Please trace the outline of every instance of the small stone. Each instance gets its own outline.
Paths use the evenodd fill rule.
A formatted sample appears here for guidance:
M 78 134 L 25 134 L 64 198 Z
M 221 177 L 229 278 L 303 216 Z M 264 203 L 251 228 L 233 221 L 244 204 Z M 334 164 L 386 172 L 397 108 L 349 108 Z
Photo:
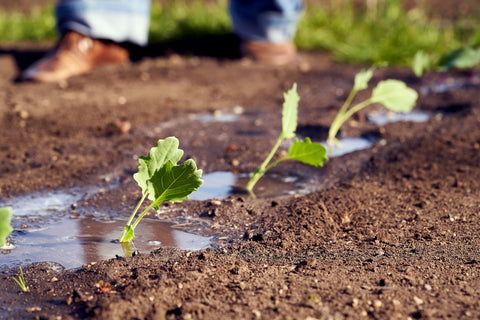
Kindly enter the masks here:
M 26 119 L 30 116 L 29 115 L 28 111 L 24 110 L 21 110 L 19 113 L 20 118 L 25 119 Z
M 26 312 L 31 313 L 38 312 L 42 310 L 40 307 L 36 306 L 32 307 L 28 308 L 27 307 Z
M 424 285 L 425 290 L 429 291 L 433 290 L 432 289 L 431 285 L 427 284 Z
M 353 308 L 357 308 L 358 307 L 360 303 L 359 299 L 355 298 L 353 299 L 351 304 Z
M 413 299 L 416 304 L 419 305 L 423 304 L 424 302 L 423 300 L 415 296 L 414 295 Z
M 212 206 L 219 206 L 221 205 L 221 201 L 217 200 L 213 200 L 210 202 Z
M 131 122 L 127 120 L 124 120 L 117 123 L 116 124 L 117 127 L 120 132 L 126 134 L 124 133 L 128 133 L 131 130 L 132 126 Z
M 376 309 L 381 308 L 383 304 L 380 300 L 374 300 L 373 303 L 373 307 Z
M 52 282 L 57 282 L 58 280 L 59 279 L 55 277 L 51 277 L 53 278 L 49 281 Z
M 118 104 L 122 105 L 126 104 L 127 100 L 126 97 L 122 96 L 119 96 L 117 100 Z

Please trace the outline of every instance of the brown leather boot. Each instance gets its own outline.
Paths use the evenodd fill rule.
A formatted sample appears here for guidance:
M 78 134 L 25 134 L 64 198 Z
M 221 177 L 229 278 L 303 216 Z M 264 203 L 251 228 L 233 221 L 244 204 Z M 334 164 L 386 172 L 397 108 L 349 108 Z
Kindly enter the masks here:
M 294 41 L 289 41 L 280 43 L 276 43 L 264 41 L 242 41 L 240 44 L 240 52 L 243 57 L 247 57 L 259 62 L 274 65 L 284 65 L 295 62 L 297 59 L 297 50 L 293 42 Z
M 117 44 L 104 42 L 86 36 L 73 31 L 69 31 L 64 35 L 55 49 L 44 57 L 26 69 L 19 78 L 22 80 L 29 80 L 43 82 L 53 82 L 63 80 L 73 76 L 87 73 L 96 67 L 105 64 L 121 64 L 129 61 L 129 53 L 126 49 Z

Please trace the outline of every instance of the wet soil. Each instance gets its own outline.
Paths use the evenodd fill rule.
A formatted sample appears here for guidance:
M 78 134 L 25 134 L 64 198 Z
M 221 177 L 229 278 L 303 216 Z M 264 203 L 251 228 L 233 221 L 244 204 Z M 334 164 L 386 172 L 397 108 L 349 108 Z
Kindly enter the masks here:
M 165 205 L 207 222 L 202 232 L 218 239 L 210 249 L 195 251 L 161 247 L 151 253 L 92 262 L 77 269 L 68 270 L 46 261 L 23 266 L 29 292 L 23 293 L 11 278 L 18 275 L 18 267 L 6 268 L 0 275 L 0 319 L 421 319 L 480 319 L 480 165 L 480 87 L 466 86 L 455 90 L 421 95 L 416 108 L 434 114 L 426 123 L 398 122 L 378 127 L 366 121 L 366 113 L 380 108 L 371 106 L 342 128 L 341 136 L 375 136 L 381 140 L 372 148 L 332 159 L 321 169 L 290 162 L 281 163 L 270 174 L 309 177 L 312 192 L 274 198 L 260 181 L 257 200 L 247 196 L 239 185 L 230 197 L 216 201 L 192 201 Z M 282 93 L 297 82 L 300 99 L 298 134 L 320 141 L 348 93 L 359 67 L 335 64 L 326 54 L 301 52 L 299 64 L 280 68 L 266 66 L 228 56 L 195 55 L 195 46 L 176 55 L 174 48 L 157 56 L 149 54 L 125 66 L 107 66 L 61 83 L 43 84 L 14 82 L 19 70 L 38 57 L 49 44 L 0 44 L 0 120 L 2 131 L 0 142 L 0 201 L 35 191 L 93 185 L 106 188 L 73 208 L 76 219 L 100 211 L 112 216 L 128 216 L 141 195 L 131 175 L 137 170 L 136 156 L 146 154 L 158 139 L 173 135 L 178 137 L 186 158 L 193 158 L 204 172 L 227 171 L 247 174 L 256 168 L 273 144 L 281 128 Z M 419 80 L 406 68 L 388 68 L 376 71 L 372 84 L 385 78 L 399 78 L 418 90 L 424 83 L 434 83 L 438 75 L 430 74 Z M 240 109 L 244 122 L 198 122 L 195 115 L 227 113 Z M 120 121 L 128 121 L 133 128 L 122 134 Z

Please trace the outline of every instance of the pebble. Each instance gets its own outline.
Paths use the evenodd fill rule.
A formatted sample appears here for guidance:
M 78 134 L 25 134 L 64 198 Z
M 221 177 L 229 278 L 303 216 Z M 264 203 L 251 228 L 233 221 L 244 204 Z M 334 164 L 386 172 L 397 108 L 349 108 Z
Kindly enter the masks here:
M 220 206 L 222 204 L 221 201 L 217 200 L 213 200 L 210 202 L 212 206 Z
M 416 304 L 419 305 L 423 304 L 424 302 L 423 300 L 415 296 L 414 295 L 413 299 Z
M 373 307 L 376 309 L 381 308 L 383 304 L 380 300 L 374 300 L 373 303 Z
M 26 312 L 30 313 L 37 312 L 38 312 L 42 310 L 40 307 L 36 306 L 28 308 L 27 307 Z
M 360 303 L 359 299 L 355 298 L 353 299 L 351 304 L 353 308 L 354 308 L 358 307 Z

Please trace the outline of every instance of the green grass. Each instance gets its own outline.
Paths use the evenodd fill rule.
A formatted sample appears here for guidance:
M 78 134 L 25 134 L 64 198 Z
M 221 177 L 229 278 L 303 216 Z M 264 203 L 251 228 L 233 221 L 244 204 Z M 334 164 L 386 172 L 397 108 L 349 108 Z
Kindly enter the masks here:
M 427 8 L 417 8 L 407 11 L 403 8 L 401 0 L 378 0 L 377 5 L 368 9 L 354 9 L 351 1 L 332 1 L 332 6 L 328 8 L 312 7 L 308 8 L 298 30 L 296 41 L 299 48 L 314 50 L 321 49 L 330 52 L 337 61 L 360 64 L 381 63 L 385 62 L 395 65 L 409 65 L 416 52 L 422 50 L 434 56 L 438 56 L 449 51 L 466 45 L 475 34 L 475 30 L 480 30 L 480 21 L 459 21 L 453 22 L 431 20 L 427 18 Z
M 53 6 L 50 5 L 46 7 L 33 9 L 32 12 L 27 15 L 20 12 L 4 12 L 0 11 L 0 42 L 38 41 L 56 39 L 55 19 L 53 13 Z
M 299 49 L 330 52 L 335 60 L 348 63 L 367 64 L 386 62 L 393 65 L 409 65 L 416 52 L 422 50 L 432 56 L 437 57 L 447 52 L 469 44 L 480 29 L 480 20 L 444 21 L 436 21 L 427 18 L 427 8 L 417 7 L 409 11 L 403 10 L 402 0 L 377 0 L 376 5 L 368 10 L 360 8 L 353 9 L 352 0 L 331 0 L 330 6 L 310 3 L 301 21 L 295 41 Z M 195 0 L 173 1 L 153 1 L 151 23 L 149 35 L 150 43 L 166 42 L 208 34 L 223 35 L 231 32 L 231 25 L 227 8 L 228 0 L 209 1 Z M 0 42 L 10 42 L 52 40 L 56 38 L 55 23 L 52 5 L 32 11 L 28 16 L 17 12 L 0 13 Z
M 152 9 L 151 20 L 149 34 L 149 39 L 151 43 L 165 42 L 185 38 L 193 38 L 199 35 L 211 35 L 209 34 L 221 35 L 231 33 L 231 25 L 227 7 L 228 2 L 225 0 L 219 0 L 205 3 L 205 1 L 197 0 L 189 1 L 169 1 L 162 6 L 157 2 L 153 2 Z

